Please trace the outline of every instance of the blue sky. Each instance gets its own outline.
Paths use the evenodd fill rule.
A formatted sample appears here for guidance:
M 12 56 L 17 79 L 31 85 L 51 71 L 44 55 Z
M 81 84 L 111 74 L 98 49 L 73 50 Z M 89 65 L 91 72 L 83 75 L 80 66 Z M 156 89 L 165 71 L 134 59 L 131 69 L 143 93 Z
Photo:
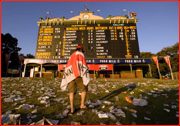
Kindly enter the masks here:
M 35 55 L 37 40 L 38 32 L 38 28 L 37 21 L 40 21 L 39 17 L 45 18 L 46 13 L 49 11 L 53 17 L 60 17 L 64 16 L 68 19 L 73 16 L 69 11 L 74 11 L 74 16 L 80 15 L 79 14 L 80 11 L 86 10 L 84 6 L 86 3 L 90 11 L 94 11 L 94 15 L 98 15 L 97 10 L 100 9 L 99 15 L 105 18 L 109 15 L 115 16 L 117 15 L 121 15 L 124 8 L 127 11 L 122 14 L 124 15 L 128 13 L 128 11 L 132 12 L 136 12 L 138 20 L 137 27 L 138 36 L 140 52 L 149 52 L 156 53 L 164 47 L 171 46 L 178 42 L 179 42 L 179 1 L 1 1 L 1 33 L 5 34 L 10 33 L 14 37 L 18 39 L 18 47 L 21 47 L 23 49 L 19 52 L 25 54 L 31 54 Z

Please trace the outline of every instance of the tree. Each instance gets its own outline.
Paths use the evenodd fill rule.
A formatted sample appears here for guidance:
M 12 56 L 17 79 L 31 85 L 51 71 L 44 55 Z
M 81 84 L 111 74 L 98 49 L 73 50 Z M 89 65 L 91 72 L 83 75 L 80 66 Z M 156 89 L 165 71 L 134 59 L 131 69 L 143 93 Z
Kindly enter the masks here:
M 154 55 L 156 55 L 150 52 L 140 52 L 140 57 L 143 58 L 150 58 Z
M 18 53 L 21 49 L 21 48 L 17 46 L 18 44 L 18 39 L 17 39 L 13 37 L 12 36 L 12 35 L 8 33 L 4 35 L 4 34 L 1 33 L 1 74 L 2 72 L 1 76 L 5 76 L 5 74 L 7 69 L 7 65 L 5 61 L 5 57 L 4 55 L 6 54 L 10 54 L 10 59 L 11 63 L 10 61 L 8 68 L 18 69 L 19 68 Z
M 180 71 L 179 70 L 179 44 L 177 41 L 177 43 L 170 47 L 165 47 L 160 51 L 156 54 L 154 54 L 150 52 L 141 52 L 140 55 L 141 58 L 148 58 L 152 58 L 152 56 L 158 56 L 159 67 L 161 75 L 163 75 L 163 76 L 167 74 L 170 74 L 170 70 L 168 66 L 163 57 L 164 56 L 168 56 L 166 55 L 170 56 L 170 61 L 173 73 L 174 72 Z M 157 68 L 153 60 L 151 59 L 151 66 L 152 76 L 156 78 L 160 77 L 159 76 Z
M 168 56 L 170 57 L 170 61 L 173 73 L 174 72 L 178 72 L 179 70 L 179 42 L 177 42 L 177 43 L 170 47 L 166 47 L 161 50 L 161 51 L 156 54 L 159 56 Z M 160 71 L 164 71 L 162 70 L 167 69 L 166 74 L 169 73 L 169 69 L 165 61 L 164 61 L 163 57 L 159 57 L 161 58 L 160 62 L 161 60 L 160 64 L 166 64 L 166 65 L 160 65 L 165 67 L 160 68 L 163 69 Z
M 24 58 L 35 58 L 35 56 L 31 54 L 27 54 Z
M 152 58 L 152 56 L 154 56 L 156 55 L 150 52 L 140 52 L 140 57 L 143 58 L 150 58 L 151 60 L 151 67 L 152 77 L 158 78 L 159 76 L 157 68 Z
M 18 40 L 17 39 L 12 37 L 11 34 L 8 33 L 4 35 L 4 34 L 1 33 L 1 54 L 3 52 L 5 54 L 17 53 L 22 49 L 19 47 L 17 47 L 18 43 Z

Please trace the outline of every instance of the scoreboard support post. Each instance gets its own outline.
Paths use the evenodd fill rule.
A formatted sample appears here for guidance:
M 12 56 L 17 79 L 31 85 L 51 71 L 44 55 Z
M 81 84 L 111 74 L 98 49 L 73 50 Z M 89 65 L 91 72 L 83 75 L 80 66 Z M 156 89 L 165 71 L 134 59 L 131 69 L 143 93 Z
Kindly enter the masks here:
M 150 77 L 152 77 L 152 73 L 150 64 L 148 64 L 149 67 Z
M 142 79 L 143 77 L 143 67 L 141 67 L 142 73 Z
M 25 63 L 24 70 L 24 78 L 25 76 L 26 69 L 26 65 Z
M 114 79 L 114 65 L 112 64 L 113 65 L 112 76 Z
M 42 63 L 41 66 L 40 77 L 42 77 Z
M 94 71 L 94 81 L 95 79 L 95 69 Z
M 128 64 L 130 65 L 131 74 L 131 78 L 133 78 L 132 68 L 132 64 Z
M 33 76 L 34 78 L 35 69 L 34 65 L 33 68 Z

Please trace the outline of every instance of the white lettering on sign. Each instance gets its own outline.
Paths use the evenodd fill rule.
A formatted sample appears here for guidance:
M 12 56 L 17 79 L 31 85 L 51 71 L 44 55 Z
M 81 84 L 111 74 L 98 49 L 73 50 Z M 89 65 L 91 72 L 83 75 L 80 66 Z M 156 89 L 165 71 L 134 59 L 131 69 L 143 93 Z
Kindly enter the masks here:
M 72 34 L 66 34 L 66 36 L 71 35 L 77 35 L 74 33 L 70 33 Z
M 96 50 L 96 52 L 104 52 L 104 50 Z
M 107 55 L 107 53 L 95 53 L 98 55 Z
M 104 30 L 96 30 L 96 32 L 104 32 Z
M 96 35 L 96 37 L 107 37 L 104 35 Z
M 99 67 L 108 67 L 108 65 L 99 65 Z
M 66 33 L 70 33 L 75 32 L 77 31 L 66 31 Z
M 43 49 L 39 49 L 41 50 L 38 50 L 38 52 L 45 52 L 47 50 Z
M 77 38 L 77 36 L 63 36 L 63 38 Z
M 101 44 L 96 44 L 96 46 L 101 46 Z
M 108 43 L 108 41 L 96 41 L 96 43 Z
M 104 47 L 96 47 L 96 49 L 104 49 Z
M 102 32 L 103 33 L 100 32 L 95 34 L 98 35 L 104 35 L 106 33 Z
M 69 47 L 70 50 L 75 50 L 77 48 L 75 47 Z
M 67 39 L 66 37 L 65 41 L 75 41 L 77 39 Z
M 69 57 L 70 53 L 66 53 L 63 55 L 67 56 L 68 55 Z
M 105 40 L 105 38 L 96 38 L 96 40 Z
M 70 50 L 66 50 L 63 52 L 70 52 Z
M 100 60 L 100 63 L 108 63 L 108 60 Z

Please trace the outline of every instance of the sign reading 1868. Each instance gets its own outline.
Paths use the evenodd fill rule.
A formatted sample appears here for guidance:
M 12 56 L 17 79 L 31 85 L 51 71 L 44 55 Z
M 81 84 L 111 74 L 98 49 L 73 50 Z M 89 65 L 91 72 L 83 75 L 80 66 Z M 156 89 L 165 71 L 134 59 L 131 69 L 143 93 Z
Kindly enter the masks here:
M 40 25 L 36 50 L 36 58 L 41 59 L 68 59 L 73 52 L 75 51 L 77 46 L 79 45 L 83 46 L 85 53 L 85 57 L 88 58 L 97 58 L 101 59 L 106 58 L 138 58 L 139 56 L 139 48 L 137 36 L 136 23 L 120 24 L 101 23 L 101 24 L 96 23 L 94 24 L 78 24 L 80 25 L 69 24 L 49 25 L 51 26 L 45 25 Z

